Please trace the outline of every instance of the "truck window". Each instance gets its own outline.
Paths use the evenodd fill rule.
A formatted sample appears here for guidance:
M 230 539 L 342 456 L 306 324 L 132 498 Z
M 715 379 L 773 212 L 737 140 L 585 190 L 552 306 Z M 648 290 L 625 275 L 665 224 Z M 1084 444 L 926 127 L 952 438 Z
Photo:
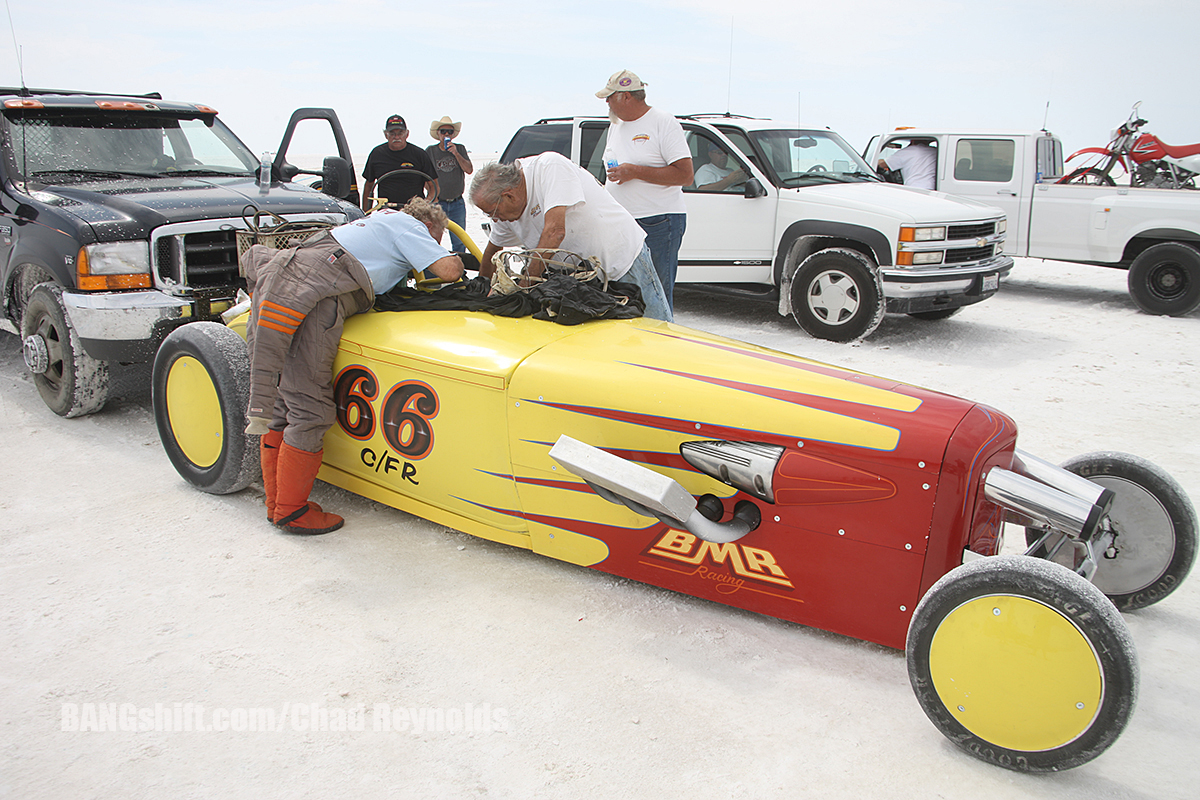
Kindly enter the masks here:
M 572 128 L 571 123 L 557 123 L 555 124 L 539 124 L 522 127 L 513 138 L 504 152 L 501 159 L 502 163 L 511 163 L 518 159 L 550 151 L 557 152 L 570 159 L 570 151 Z
M 1001 182 L 1010 182 L 1013 177 L 1015 154 L 1015 142 L 1010 139 L 960 139 L 956 146 L 954 166 L 954 179 L 960 181 Z
M 1052 181 L 1064 176 L 1064 165 L 1061 141 L 1055 138 L 1045 137 L 1039 137 L 1036 146 L 1037 170 L 1043 181 Z
M 584 123 L 581 127 L 580 165 L 589 172 L 602 184 L 606 183 L 606 170 L 603 161 L 604 151 L 606 147 L 608 128 L 608 123 Z
M 695 172 L 694 181 L 691 185 L 683 187 L 685 192 L 722 193 L 742 194 L 745 190 L 745 180 L 746 172 L 736 155 L 715 139 L 695 130 L 685 128 L 685 140 L 688 144 Z

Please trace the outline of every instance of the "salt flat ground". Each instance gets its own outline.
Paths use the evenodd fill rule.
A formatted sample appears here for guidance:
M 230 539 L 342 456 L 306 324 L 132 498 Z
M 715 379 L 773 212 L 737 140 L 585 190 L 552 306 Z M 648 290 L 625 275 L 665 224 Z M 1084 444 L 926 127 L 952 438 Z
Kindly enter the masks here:
M 45 409 L 23 370 L 17 336 L 0 330 L 0 695 L 0 797 L 23 798 L 565 797 L 708 798 L 1192 798 L 1200 780 L 1200 576 L 1155 607 L 1126 615 L 1143 667 L 1138 708 L 1125 734 L 1100 758 L 1068 773 L 1035 777 L 1006 772 L 961 754 L 926 720 L 911 693 L 901 652 L 617 579 L 467 536 L 319 483 L 314 499 L 347 517 L 344 530 L 321 538 L 290 538 L 266 524 L 259 488 L 214 497 L 192 490 L 174 472 L 158 443 L 143 371 L 126 370 L 115 400 L 98 416 L 63 421 Z M 1123 272 L 1022 260 L 998 296 L 937 324 L 890 316 L 869 340 L 848 346 L 812 340 L 768 305 L 679 291 L 676 314 L 683 324 L 972 398 L 1013 415 L 1025 450 L 1054 461 L 1097 448 L 1137 452 L 1167 469 L 1200 502 L 1200 314 L 1178 319 L 1140 315 L 1126 295 Z M 64 731 L 108 722 L 91 714 L 113 702 L 148 730 Z M 270 708 L 281 730 L 246 730 L 251 709 Z M 168 730 L 173 714 L 236 730 Z

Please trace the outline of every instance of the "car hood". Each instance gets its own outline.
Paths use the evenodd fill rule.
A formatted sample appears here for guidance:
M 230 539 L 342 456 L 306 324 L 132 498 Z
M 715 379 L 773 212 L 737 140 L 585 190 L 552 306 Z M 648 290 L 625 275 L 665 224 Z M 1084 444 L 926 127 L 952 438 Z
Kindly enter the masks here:
M 952 222 L 976 220 L 1004 215 L 999 208 L 975 201 L 929 190 L 871 182 L 872 183 L 827 184 L 781 189 L 780 200 L 794 199 L 848 209 L 868 211 L 893 217 L 903 223 Z
M 264 193 L 253 179 L 245 177 L 215 178 L 179 177 L 100 181 L 76 184 L 46 186 L 36 193 L 36 198 L 59 208 L 92 228 L 97 242 L 147 237 L 153 229 L 165 224 L 199 220 L 251 217 L 257 209 L 283 215 L 319 213 L 332 213 L 331 221 L 344 221 L 346 206 L 328 195 L 296 184 L 275 183 Z

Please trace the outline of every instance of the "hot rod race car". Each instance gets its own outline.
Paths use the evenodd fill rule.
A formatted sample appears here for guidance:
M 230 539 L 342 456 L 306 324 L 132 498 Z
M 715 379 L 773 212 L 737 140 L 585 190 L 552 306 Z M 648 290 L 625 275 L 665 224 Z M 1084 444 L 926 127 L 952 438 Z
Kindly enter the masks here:
M 648 319 L 588 322 L 574 327 L 467 311 L 369 312 L 347 320 L 333 374 L 338 420 L 325 439 L 322 480 L 380 502 L 487 539 L 687 594 L 906 650 L 909 675 L 919 703 L 939 730 L 974 756 L 1015 770 L 1041 772 L 1075 767 L 1099 755 L 1118 737 L 1132 713 L 1138 681 L 1137 657 L 1118 608 L 1133 609 L 1161 600 L 1182 582 L 1195 559 L 1197 521 L 1189 499 L 1171 478 L 1140 458 L 1112 453 L 1092 454 L 1057 467 L 1016 449 L 1017 427 L 1009 417 L 981 404 Z M 164 341 L 153 367 L 153 407 L 163 446 L 182 477 L 203 491 L 236 492 L 257 476 L 257 443 L 242 433 L 249 381 L 243 316 L 230 324 L 196 323 L 178 329 Z M 1004 522 L 1023 524 L 1030 543 L 1026 555 L 999 555 Z

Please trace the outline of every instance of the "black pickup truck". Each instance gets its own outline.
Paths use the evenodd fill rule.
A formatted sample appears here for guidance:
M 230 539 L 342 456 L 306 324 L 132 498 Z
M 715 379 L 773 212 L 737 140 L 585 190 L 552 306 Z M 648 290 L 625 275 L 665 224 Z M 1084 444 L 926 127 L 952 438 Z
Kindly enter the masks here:
M 72 417 L 99 411 L 108 397 L 109 364 L 147 362 L 170 331 L 187 322 L 216 319 L 233 304 L 244 283 L 238 272 L 236 233 L 262 212 L 261 219 L 338 224 L 361 216 L 347 141 L 333 109 L 297 109 L 267 174 L 256 155 L 219 120 L 217 111 L 205 105 L 163 101 L 160 95 L 105 95 L 74 91 L 0 88 L 0 316 L 11 321 L 22 337 L 24 360 L 45 403 L 58 415 Z M 327 120 L 331 126 L 340 155 L 327 157 L 320 173 L 308 172 L 288 163 L 285 155 L 297 124 L 304 119 Z M 321 192 L 293 181 L 300 174 L 320 174 Z

